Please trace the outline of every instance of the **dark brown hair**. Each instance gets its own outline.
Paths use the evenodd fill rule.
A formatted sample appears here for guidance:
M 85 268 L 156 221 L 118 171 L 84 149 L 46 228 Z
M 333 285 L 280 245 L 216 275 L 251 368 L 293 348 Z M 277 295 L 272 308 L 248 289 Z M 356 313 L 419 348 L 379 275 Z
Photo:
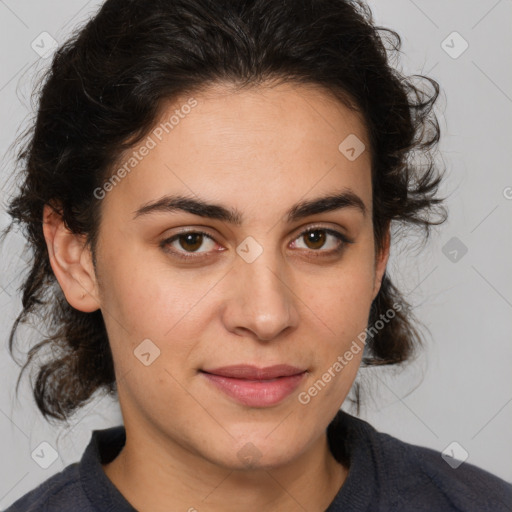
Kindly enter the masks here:
M 138 142 L 154 127 L 164 103 L 215 83 L 228 83 L 240 89 L 270 81 L 318 85 L 335 95 L 345 105 L 360 112 L 368 131 L 372 161 L 373 219 L 376 247 L 380 249 L 388 226 L 418 226 L 428 238 L 431 226 L 444 222 L 447 213 L 436 196 L 442 173 L 434 155 L 440 132 L 433 106 L 440 92 L 436 80 L 419 75 L 407 78 L 390 64 L 390 58 L 400 53 L 401 41 L 397 32 L 374 25 L 371 10 L 362 2 L 346 0 L 107 0 L 96 15 L 56 52 L 41 89 L 36 120 L 17 157 L 21 181 L 20 191 L 7 207 L 13 223 L 20 224 L 32 250 L 31 269 L 23 283 L 22 309 L 12 328 L 9 340 L 11 355 L 16 329 L 33 315 L 47 331 L 31 349 L 17 381 L 40 350 L 49 347 L 52 356 L 39 363 L 37 377 L 32 386 L 37 405 L 46 419 L 65 420 L 99 390 L 116 394 L 114 366 L 101 309 L 88 314 L 70 307 L 52 271 L 42 228 L 43 205 L 55 204 L 70 231 L 85 235 L 94 256 L 101 217 L 101 202 L 92 192 L 110 177 L 121 153 Z M 398 364 L 408 359 L 422 339 L 412 320 L 411 308 L 385 273 L 380 291 L 370 310 L 369 327 L 396 304 L 401 306 L 383 328 L 368 338 L 363 361 L 366 365 Z

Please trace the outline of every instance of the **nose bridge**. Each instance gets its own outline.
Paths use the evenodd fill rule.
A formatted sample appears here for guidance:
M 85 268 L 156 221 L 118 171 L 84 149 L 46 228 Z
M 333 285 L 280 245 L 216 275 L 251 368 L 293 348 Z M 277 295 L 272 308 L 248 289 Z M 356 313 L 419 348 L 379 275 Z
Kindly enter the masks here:
M 229 306 L 230 310 L 227 314 L 227 322 L 230 330 L 250 330 L 260 339 L 271 340 L 287 327 L 296 325 L 297 319 L 297 313 L 290 286 L 286 281 L 286 276 L 283 270 L 285 266 L 280 259 L 279 252 L 269 248 L 265 248 L 253 239 L 245 240 L 237 249 L 238 256 L 235 264 L 233 284 L 234 288 L 233 301 Z

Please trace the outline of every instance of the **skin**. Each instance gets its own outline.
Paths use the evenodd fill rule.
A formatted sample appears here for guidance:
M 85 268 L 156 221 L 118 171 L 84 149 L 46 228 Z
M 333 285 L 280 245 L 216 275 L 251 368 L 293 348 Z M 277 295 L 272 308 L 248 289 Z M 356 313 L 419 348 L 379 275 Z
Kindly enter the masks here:
M 105 473 L 140 512 L 177 510 L 220 511 L 325 511 L 341 487 L 350 469 L 336 461 L 329 450 L 325 431 L 349 392 L 360 365 L 362 350 L 306 405 L 297 398 L 325 373 L 366 327 L 371 304 L 378 292 L 389 254 L 389 236 L 381 252 L 376 252 L 373 235 L 370 155 L 368 149 L 351 162 L 337 148 L 349 134 L 354 134 L 369 147 L 366 129 L 360 117 L 318 87 L 301 85 L 267 84 L 236 92 L 226 84 L 213 86 L 193 96 L 198 103 L 103 200 L 96 270 L 83 237 L 68 232 L 59 216 L 46 206 L 44 214 L 44 232 L 55 274 L 71 306 L 86 312 L 102 309 L 114 358 L 119 398 L 127 435 L 126 445 L 114 461 L 104 467 Z M 242 363 L 263 367 L 284 362 L 308 370 L 295 393 L 273 407 L 250 407 L 239 404 L 211 385 L 198 370 Z M 155 213 L 133 219 L 137 208 L 172 192 L 237 209 L 243 216 L 243 223 L 235 225 L 181 211 Z M 366 205 L 366 215 L 354 206 L 317 214 L 289 224 L 285 214 L 295 203 L 350 189 Z M 163 249 L 159 243 L 185 229 L 191 231 L 201 228 L 214 239 L 204 238 L 195 259 L 183 260 L 174 254 L 193 253 L 185 240 L 176 240 Z M 324 231 L 325 243 L 309 243 L 303 232 L 310 227 L 335 230 L 351 238 L 340 253 L 326 254 L 343 243 Z M 143 339 L 149 339 L 160 349 L 160 356 L 146 367 L 133 353 Z M 250 235 L 264 248 L 262 254 L 249 264 L 235 250 Z M 251 467 L 236 454 L 250 442 L 258 453 Z M 167 119 L 186 99 L 164 107 L 161 119 Z

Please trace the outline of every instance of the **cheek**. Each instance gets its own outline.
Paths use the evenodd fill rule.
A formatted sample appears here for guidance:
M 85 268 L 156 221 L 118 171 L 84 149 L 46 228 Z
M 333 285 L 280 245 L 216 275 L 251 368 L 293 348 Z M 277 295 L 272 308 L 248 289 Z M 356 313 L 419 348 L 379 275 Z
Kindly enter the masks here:
M 192 286 L 185 277 L 185 273 L 170 269 L 157 254 L 148 254 L 138 250 L 134 244 L 121 259 L 119 254 L 103 254 L 104 268 L 102 274 L 102 307 L 109 313 L 128 331 L 134 336 L 159 337 L 168 332 L 177 321 L 191 310 L 201 293 L 205 293 L 207 282 Z
M 316 368 L 320 375 L 330 369 L 332 377 L 324 376 L 328 381 L 331 377 L 332 385 L 328 386 L 332 392 L 338 393 L 342 388 L 349 387 L 356 375 L 361 360 L 364 347 L 364 332 L 368 325 L 368 320 L 373 294 L 373 260 L 364 254 L 354 254 L 346 264 L 337 271 L 316 283 L 321 285 L 314 288 L 315 292 L 308 295 L 308 304 L 313 312 L 314 326 L 310 335 L 313 339 L 316 334 L 315 349 Z
M 323 280 L 323 290 L 318 290 L 313 297 L 316 309 L 320 311 L 334 331 L 340 333 L 353 333 L 355 329 L 360 329 L 366 327 L 366 323 L 373 296 L 374 275 L 373 262 L 368 261 L 366 265 L 362 259 L 354 265 L 343 267 L 337 272 L 333 272 Z

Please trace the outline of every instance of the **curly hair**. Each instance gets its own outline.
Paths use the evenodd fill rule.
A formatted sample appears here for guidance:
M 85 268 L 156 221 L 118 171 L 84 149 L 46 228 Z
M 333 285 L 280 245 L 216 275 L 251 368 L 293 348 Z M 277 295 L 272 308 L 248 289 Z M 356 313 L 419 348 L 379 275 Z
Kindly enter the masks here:
M 36 118 L 28 137 L 15 157 L 22 185 L 7 207 L 13 224 L 20 224 L 31 250 L 30 270 L 22 285 L 22 309 L 10 331 L 9 348 L 12 356 L 14 339 L 19 326 L 34 316 L 48 330 L 30 350 L 18 378 L 16 391 L 24 371 L 43 347 L 51 350 L 51 358 L 39 362 L 32 390 L 38 408 L 46 419 L 63 421 L 92 398 L 96 391 L 117 392 L 112 354 L 101 310 L 90 313 L 75 310 L 66 300 L 52 270 L 42 227 L 43 206 L 50 205 L 60 214 L 68 230 L 85 236 L 94 258 L 101 215 L 101 201 L 92 192 L 107 180 L 121 154 L 142 140 L 154 126 L 164 104 L 184 94 L 202 90 L 214 83 L 228 83 L 238 88 L 254 86 L 272 80 L 297 84 L 314 84 L 335 95 L 345 106 L 362 114 L 369 136 L 371 160 L 374 239 L 377 250 L 382 247 L 389 226 L 419 227 L 427 239 L 433 225 L 445 222 L 446 210 L 437 194 L 443 174 L 434 156 L 441 131 L 433 108 L 440 91 L 436 81 L 422 75 L 405 76 L 391 64 L 391 57 L 400 54 L 401 38 L 394 30 L 375 26 L 371 9 L 361 1 L 340 0 L 107 0 L 93 17 L 56 51 L 41 88 Z M 409 360 L 422 342 L 410 306 L 385 272 L 380 291 L 372 304 L 368 321 L 369 326 L 396 304 L 402 305 L 383 327 L 367 340 L 363 365 L 393 365 Z

